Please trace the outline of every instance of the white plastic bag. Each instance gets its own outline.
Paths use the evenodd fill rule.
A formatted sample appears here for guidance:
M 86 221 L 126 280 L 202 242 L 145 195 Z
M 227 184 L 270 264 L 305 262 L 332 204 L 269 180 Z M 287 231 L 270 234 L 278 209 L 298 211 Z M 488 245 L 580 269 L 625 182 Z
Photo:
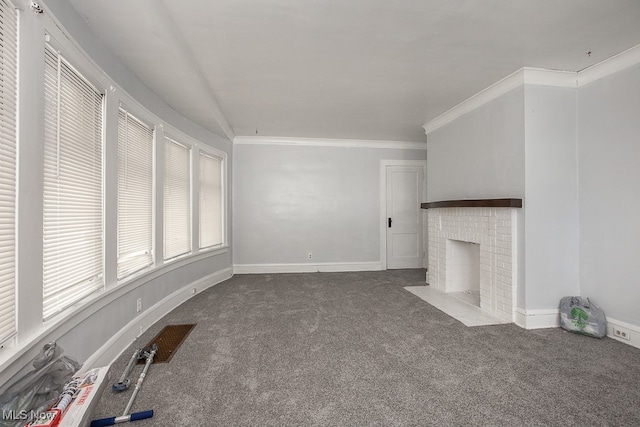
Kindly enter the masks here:
M 560 317 L 561 327 L 565 330 L 591 336 L 601 338 L 605 336 L 607 328 L 605 315 L 602 309 L 591 302 L 588 298 L 584 298 L 577 296 L 568 296 L 562 298 L 560 302 Z
M 4 416 L 0 418 L 0 427 L 24 426 L 28 420 L 22 418 L 30 416 L 32 411 L 46 410 L 50 404 L 56 400 L 64 384 L 82 366 L 72 358 L 63 355 L 63 349 L 52 342 L 45 345 L 39 354 L 33 359 L 32 364 L 35 369 L 14 382 L 0 397 L 0 410 Z

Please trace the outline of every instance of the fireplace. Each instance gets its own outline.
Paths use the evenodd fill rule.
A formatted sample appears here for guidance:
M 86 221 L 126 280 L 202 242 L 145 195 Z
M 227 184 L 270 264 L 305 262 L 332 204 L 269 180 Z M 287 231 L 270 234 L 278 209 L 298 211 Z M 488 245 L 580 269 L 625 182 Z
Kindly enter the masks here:
M 426 203 L 421 206 L 427 209 L 428 223 L 427 227 L 429 256 L 428 269 L 428 282 L 434 288 L 447 293 L 463 292 L 468 293 L 479 292 L 479 305 L 482 310 L 501 320 L 512 322 L 515 316 L 518 271 L 517 216 L 516 208 L 523 206 L 521 199 L 492 199 L 490 200 L 468 200 Z

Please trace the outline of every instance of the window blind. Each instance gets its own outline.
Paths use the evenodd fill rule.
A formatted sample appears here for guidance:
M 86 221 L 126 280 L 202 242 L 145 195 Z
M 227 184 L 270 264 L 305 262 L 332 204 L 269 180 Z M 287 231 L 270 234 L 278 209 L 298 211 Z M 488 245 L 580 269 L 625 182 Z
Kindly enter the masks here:
M 56 51 L 47 44 L 45 51 L 45 119 L 43 256 L 43 316 L 45 320 L 87 296 L 103 286 L 102 195 L 102 110 L 103 96 Z
M 9 5 L 5 0 L 0 0 L 0 344 L 16 333 L 15 290 L 15 199 L 16 177 L 16 113 L 17 79 L 16 75 L 17 61 L 17 20 L 14 8 Z
M 153 130 L 130 114 L 122 107 L 119 111 L 118 130 L 118 201 L 117 209 L 118 223 L 117 227 L 118 233 L 117 278 L 121 279 L 149 266 L 153 263 L 152 247 L 153 237 Z
M 190 168 L 190 148 L 170 138 L 165 137 L 165 165 L 164 188 L 164 259 L 167 260 L 191 252 L 191 225 Z
M 200 216 L 199 214 L 200 242 L 200 248 L 204 248 L 218 245 L 223 243 L 222 232 L 223 227 L 222 224 L 223 217 L 222 206 L 222 159 L 201 152 L 199 156 L 199 185 L 200 191 L 199 196 Z

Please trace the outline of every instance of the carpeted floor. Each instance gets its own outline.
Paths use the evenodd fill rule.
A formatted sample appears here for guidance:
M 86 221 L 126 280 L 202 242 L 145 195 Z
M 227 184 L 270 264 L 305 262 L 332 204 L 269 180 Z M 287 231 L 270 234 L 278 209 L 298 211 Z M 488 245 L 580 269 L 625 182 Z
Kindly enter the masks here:
M 155 418 L 136 422 L 134 426 L 291 426 L 295 425 L 378 426 L 640 426 L 640 350 L 606 338 L 601 340 L 552 329 L 527 331 L 512 324 L 468 328 L 402 288 L 424 283 L 424 270 L 382 271 L 383 272 L 237 275 L 186 302 L 147 331 L 113 366 L 115 377 L 120 375 L 134 348 L 145 343 L 167 324 L 198 323 L 170 363 L 153 365 L 132 410 L 155 410 Z M 117 395 L 106 389 L 94 417 L 121 415 L 131 392 Z M 131 377 L 134 382 L 141 369 L 139 365 Z

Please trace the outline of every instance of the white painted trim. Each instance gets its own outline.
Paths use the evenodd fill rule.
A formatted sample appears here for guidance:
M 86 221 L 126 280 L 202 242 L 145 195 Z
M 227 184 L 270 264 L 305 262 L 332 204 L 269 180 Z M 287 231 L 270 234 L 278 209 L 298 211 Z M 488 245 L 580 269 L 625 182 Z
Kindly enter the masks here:
M 434 119 L 426 123 L 423 127 L 427 135 L 464 115 L 516 88 L 523 85 L 523 75 L 522 70 L 518 70 L 460 103 Z
M 386 207 L 387 202 L 386 193 L 386 167 L 389 162 L 393 162 L 390 160 L 380 160 L 379 181 L 379 190 L 380 194 L 379 198 L 380 202 L 379 211 L 379 232 L 380 248 L 381 270 L 387 270 L 387 253 L 386 249 L 387 239 L 387 234 L 386 230 L 387 226 Z
M 551 70 L 525 67 L 511 74 L 467 99 L 424 125 L 425 133 L 428 134 L 506 93 L 525 84 L 529 85 L 574 88 L 578 88 L 634 65 L 640 64 L 640 44 L 582 70 L 577 72 Z
M 382 270 L 381 263 L 377 261 L 375 262 L 349 262 L 333 263 L 285 264 L 234 264 L 234 274 L 264 274 L 287 273 L 333 272 L 373 271 Z
M 578 75 L 578 87 L 584 86 L 592 82 L 617 72 L 634 65 L 640 64 L 640 44 L 600 62 L 579 72 Z
M 520 308 L 516 308 L 515 319 L 515 323 L 519 326 L 526 329 L 532 329 L 560 327 L 560 314 L 558 309 L 526 310 Z M 640 349 L 640 326 L 630 324 L 607 316 L 607 337 L 614 339 L 624 344 L 630 345 Z M 618 327 L 624 329 L 629 332 L 630 340 L 624 340 L 613 335 L 613 327 Z
M 427 200 L 426 196 L 427 182 L 427 160 L 392 160 L 384 159 L 380 160 L 379 181 L 380 200 L 379 213 L 380 249 L 381 269 L 386 271 L 387 267 L 387 219 L 386 211 L 387 203 L 387 197 L 386 190 L 387 186 L 386 179 L 386 168 L 389 166 L 421 166 L 423 174 L 423 200 Z M 427 251 L 424 247 L 424 233 L 423 236 L 423 251 Z M 423 234 L 424 232 L 424 223 L 423 225 Z
M 558 309 L 541 309 L 527 310 L 517 307 L 515 310 L 515 323 L 519 326 L 526 329 L 555 328 L 560 326 L 560 315 Z
M 525 67 L 509 75 L 457 105 L 424 125 L 425 133 L 428 134 L 440 128 L 462 116 L 499 97 L 514 89 L 527 84 L 543 86 L 576 88 L 577 82 L 577 73 L 571 72 L 549 70 Z
M 576 88 L 577 86 L 578 74 L 575 72 L 524 67 L 521 71 L 523 72 L 523 84 L 529 85 L 566 88 Z
M 86 359 L 81 369 L 83 372 L 95 367 L 111 365 L 120 354 L 138 337 L 151 326 L 177 307 L 191 298 L 201 292 L 215 285 L 231 278 L 233 275 L 231 266 L 229 267 L 204 277 L 183 287 L 169 295 L 136 317 L 124 327 L 110 338 L 103 346 Z M 193 287 L 197 289 L 196 294 L 192 293 Z
M 640 326 L 635 325 L 631 324 L 608 317 L 607 318 L 607 336 L 616 340 L 622 343 L 633 346 L 633 347 L 640 348 Z M 613 326 L 620 328 L 625 329 L 629 332 L 629 340 L 625 340 L 617 337 L 613 335 Z
M 282 145 L 305 146 L 337 147 L 342 148 L 362 148 L 385 149 L 404 149 L 427 150 L 426 142 L 420 141 L 398 141 L 376 140 L 335 139 L 319 138 L 274 137 L 236 136 L 233 140 L 233 145 Z
M 4 349 L 0 354 L 0 379 L 9 379 L 24 367 L 20 361 L 25 358 L 29 359 L 36 354 L 45 343 L 64 335 L 99 311 L 128 293 L 161 276 L 177 269 L 202 260 L 213 257 L 217 254 L 227 252 L 229 248 L 225 248 L 219 252 L 203 253 L 179 259 L 171 263 L 156 268 L 125 283 L 118 284 L 103 291 L 94 294 L 44 323 L 42 328 L 33 335 L 21 338 L 20 342 L 13 347 Z

